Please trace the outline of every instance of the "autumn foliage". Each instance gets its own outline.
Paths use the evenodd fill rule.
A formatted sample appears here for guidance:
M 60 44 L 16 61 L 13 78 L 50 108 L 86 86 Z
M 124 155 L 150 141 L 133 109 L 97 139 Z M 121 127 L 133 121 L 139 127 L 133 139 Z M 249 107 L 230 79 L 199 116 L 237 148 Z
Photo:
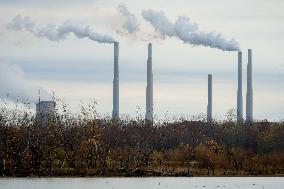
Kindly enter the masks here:
M 93 107 L 83 108 L 80 115 L 72 116 L 65 112 L 54 117 L 48 124 L 44 126 L 32 116 L 25 112 L 10 111 L 3 106 L 0 113 L 0 175 L 5 176 L 177 176 L 220 175 L 284 175 L 284 122 L 273 123 L 265 121 L 249 124 L 237 123 L 231 120 L 221 122 L 207 123 L 203 121 L 181 120 L 151 124 L 138 117 L 137 119 L 123 119 L 116 121 L 106 118 L 99 118 Z

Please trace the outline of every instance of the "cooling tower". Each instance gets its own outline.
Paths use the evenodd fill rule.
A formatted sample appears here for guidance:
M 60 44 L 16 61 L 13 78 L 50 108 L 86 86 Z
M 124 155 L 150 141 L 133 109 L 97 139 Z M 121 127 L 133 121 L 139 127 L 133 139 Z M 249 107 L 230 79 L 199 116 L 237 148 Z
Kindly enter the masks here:
M 148 45 L 148 52 L 147 69 L 147 77 L 146 94 L 146 112 L 145 119 L 152 122 L 153 120 L 153 80 L 152 63 L 152 45 L 150 42 Z
M 208 98 L 207 113 L 207 122 L 212 122 L 212 75 L 210 74 L 208 74 Z
M 114 42 L 114 69 L 113 86 L 113 103 L 112 118 L 115 119 L 119 119 L 119 62 L 118 64 L 119 56 L 119 44 L 118 42 Z
M 252 50 L 250 49 L 248 49 L 248 56 L 247 73 L 247 86 L 246 103 L 246 121 L 249 122 L 253 122 L 253 95 L 252 78 Z
M 242 52 L 238 52 L 238 81 L 237 98 L 237 120 L 238 122 L 242 122 L 243 120 L 243 104 L 242 87 Z

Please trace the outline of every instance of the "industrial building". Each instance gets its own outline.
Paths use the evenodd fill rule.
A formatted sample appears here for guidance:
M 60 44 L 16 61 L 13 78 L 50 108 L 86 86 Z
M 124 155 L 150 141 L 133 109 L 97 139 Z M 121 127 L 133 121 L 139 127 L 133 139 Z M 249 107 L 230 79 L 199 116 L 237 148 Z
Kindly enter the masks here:
M 39 101 L 36 105 L 36 119 L 40 125 L 44 125 L 44 126 L 48 125 L 48 123 L 54 119 L 55 113 L 55 109 L 56 103 L 53 101 Z

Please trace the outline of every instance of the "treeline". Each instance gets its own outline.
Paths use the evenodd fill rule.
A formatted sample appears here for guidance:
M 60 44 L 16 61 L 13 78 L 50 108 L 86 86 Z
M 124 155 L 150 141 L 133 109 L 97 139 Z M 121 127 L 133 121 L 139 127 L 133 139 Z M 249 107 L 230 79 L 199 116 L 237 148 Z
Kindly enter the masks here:
M 173 122 L 161 122 L 153 124 L 148 123 L 139 118 L 135 119 L 124 119 L 116 122 L 109 119 L 98 119 L 97 114 L 90 109 L 83 109 L 79 116 L 71 116 L 66 113 L 55 116 L 47 125 L 43 125 L 32 116 L 27 113 L 10 112 L 3 107 L 0 113 L 0 175 L 5 176 L 164 176 L 233 175 L 284 175 L 284 122 L 274 123 L 264 121 L 251 124 L 241 124 L 230 120 L 222 122 L 216 122 L 209 124 L 203 121 L 178 120 Z

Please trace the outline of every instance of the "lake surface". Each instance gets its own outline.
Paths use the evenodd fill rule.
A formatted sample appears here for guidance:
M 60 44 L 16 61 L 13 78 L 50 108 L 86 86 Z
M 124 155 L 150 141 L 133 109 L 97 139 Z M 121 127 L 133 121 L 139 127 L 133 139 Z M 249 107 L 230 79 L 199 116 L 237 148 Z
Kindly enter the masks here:
M 0 189 L 61 189 L 65 188 L 70 189 L 78 189 L 82 188 L 86 189 L 90 188 L 99 189 L 186 189 L 221 189 L 225 188 L 232 189 L 284 189 L 284 177 L 194 177 L 190 178 L 180 177 L 177 178 L 173 177 L 150 177 L 148 178 L 0 178 Z

